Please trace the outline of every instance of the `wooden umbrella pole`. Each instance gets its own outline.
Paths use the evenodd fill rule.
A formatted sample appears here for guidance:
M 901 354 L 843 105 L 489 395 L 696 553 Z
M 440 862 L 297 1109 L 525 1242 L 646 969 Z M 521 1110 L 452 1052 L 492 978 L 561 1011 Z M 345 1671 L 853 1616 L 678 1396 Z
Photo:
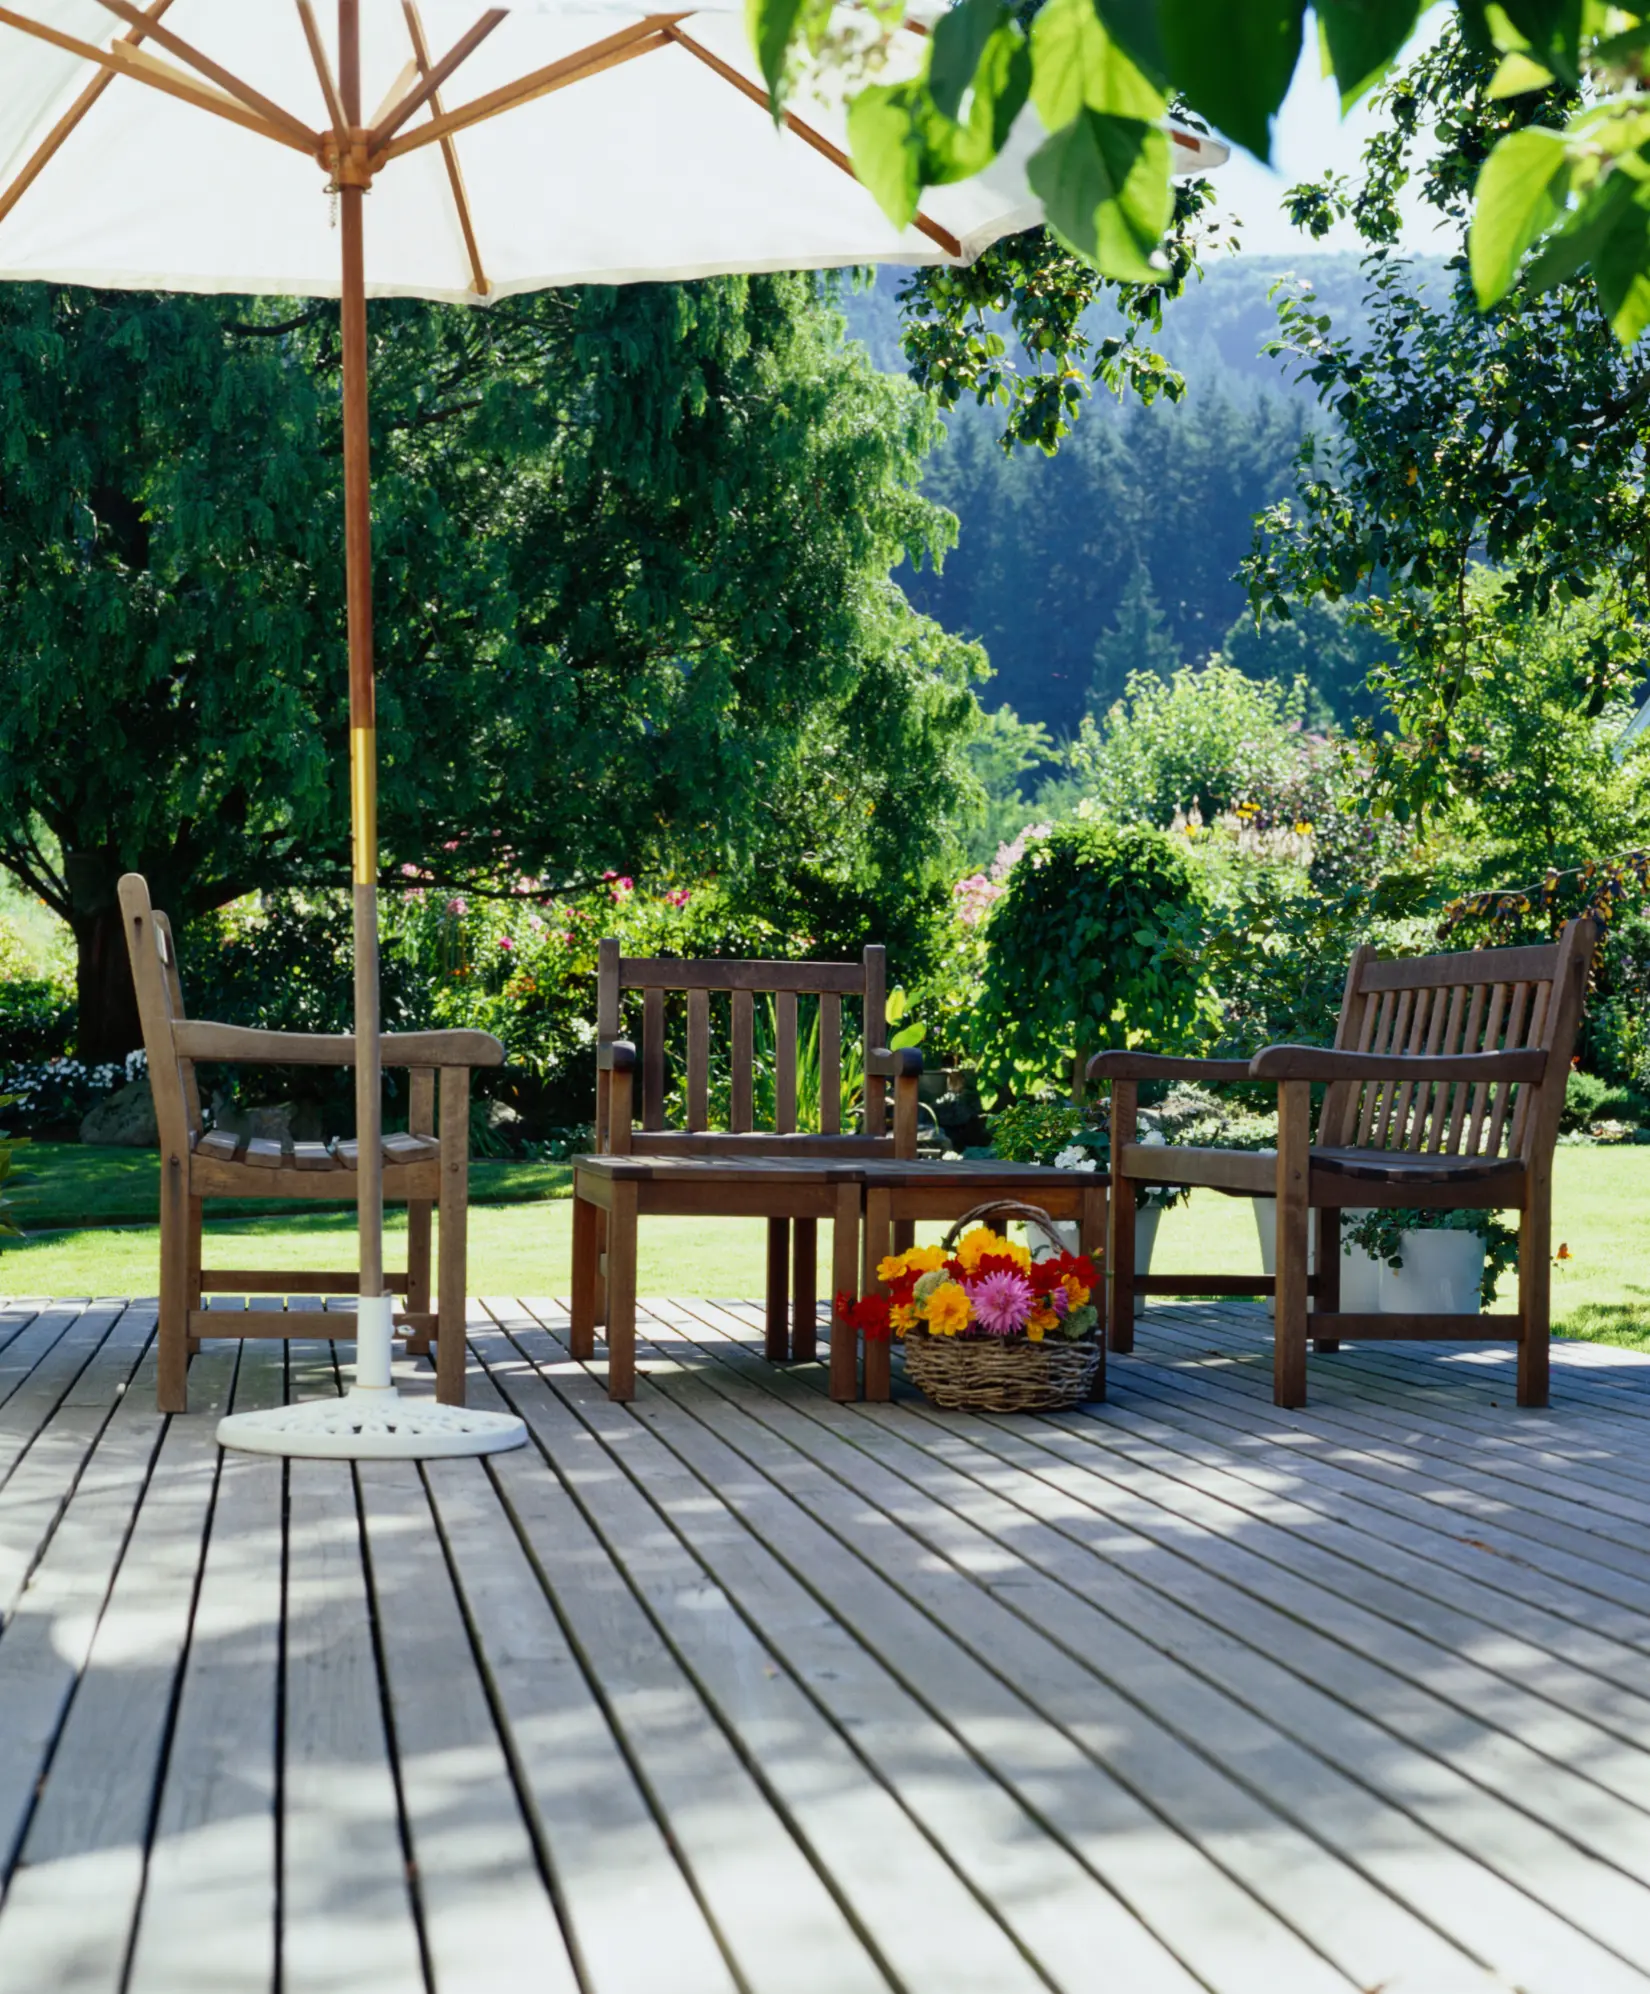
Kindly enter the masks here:
M 377 902 L 377 782 L 371 576 L 369 398 L 363 228 L 364 159 L 340 159 L 339 192 L 342 245 L 341 337 L 349 675 L 360 1296 L 383 1295 L 382 1103 Z M 358 0 L 339 0 L 339 93 L 352 140 L 361 124 L 361 94 Z

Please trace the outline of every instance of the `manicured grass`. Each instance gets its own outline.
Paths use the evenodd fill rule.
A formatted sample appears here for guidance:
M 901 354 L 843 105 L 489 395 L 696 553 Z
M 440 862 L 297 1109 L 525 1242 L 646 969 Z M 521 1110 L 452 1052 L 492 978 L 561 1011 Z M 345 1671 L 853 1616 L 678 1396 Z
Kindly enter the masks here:
M 1557 1155 L 1554 1240 L 1568 1245 L 1572 1257 L 1554 1271 L 1554 1326 L 1567 1334 L 1650 1349 L 1650 1148 L 1562 1148 Z M 470 1226 L 470 1289 L 491 1294 L 566 1294 L 571 1251 L 567 1166 L 477 1163 Z M 14 1295 L 145 1295 L 155 1291 L 158 1241 L 153 1224 L 62 1231 L 3 1248 L 0 1287 Z M 764 1287 L 764 1234 L 761 1222 L 660 1219 L 643 1222 L 639 1242 L 639 1285 L 642 1293 L 759 1297 Z M 352 1213 L 309 1208 L 291 1215 L 221 1220 L 207 1227 L 206 1264 L 275 1269 L 320 1264 L 348 1268 L 354 1251 Z M 1259 1267 L 1250 1203 L 1200 1192 L 1163 1218 L 1154 1265 L 1158 1271 L 1242 1272 Z M 115 1159 L 99 1192 L 104 1203 L 80 1216 L 120 1216 L 139 1193 L 153 1199 L 154 1155 L 40 1146 L 40 1192 L 57 1176 L 57 1158 L 79 1162 L 87 1186 Z M 39 1209 L 64 1215 L 70 1205 L 67 1171 Z M 393 1243 L 404 1236 L 405 1216 L 392 1210 L 388 1226 Z M 821 1294 L 828 1291 L 828 1252 L 821 1243 Z M 1501 1306 L 1511 1304 L 1511 1280 L 1502 1287 Z M 485 1195 L 515 1202 L 480 1203 Z
M 140 1225 L 154 1221 L 158 1208 L 159 1159 L 156 1151 L 58 1143 L 30 1143 L 15 1150 L 15 1171 L 8 1187 L 18 1222 L 28 1231 L 124 1222 Z M 532 1201 L 571 1196 L 571 1167 L 566 1164 L 471 1159 L 471 1193 L 473 1202 Z M 336 1201 L 224 1201 L 213 1209 L 225 1217 L 353 1209 L 353 1199 L 345 1189 Z

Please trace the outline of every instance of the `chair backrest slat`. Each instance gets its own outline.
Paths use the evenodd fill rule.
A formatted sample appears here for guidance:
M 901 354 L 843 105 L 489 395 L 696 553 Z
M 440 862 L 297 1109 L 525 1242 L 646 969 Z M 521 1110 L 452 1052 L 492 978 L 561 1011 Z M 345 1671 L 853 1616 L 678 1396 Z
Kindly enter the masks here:
M 1443 1144 L 1444 1154 L 1460 1154 L 1472 1090 L 1468 1083 L 1456 1082 L 1450 1090 L 1449 1118 Z M 1467 1017 L 1459 1048 L 1462 1052 L 1470 1053 L 1479 1049 L 1489 986 L 1480 983 L 1473 986 Z
M 751 1132 L 754 1126 L 754 1005 L 750 989 L 735 989 L 731 996 L 730 1097 L 729 1131 L 742 1134 Z
M 597 1034 L 599 1044 L 610 1043 L 620 1036 L 622 999 L 619 980 L 621 954 L 618 939 L 607 938 L 600 940 L 598 951 Z M 595 1136 L 597 1151 L 606 1151 L 610 1145 L 610 1109 L 612 1084 L 610 1073 L 598 1069 Z
M 1416 992 L 1411 986 L 1398 990 L 1388 1049 L 1396 1054 L 1405 1051 L 1410 1021 L 1416 1002 Z M 1380 1100 L 1373 1137 L 1373 1146 L 1386 1149 L 1398 1083 L 1384 1082 L 1378 1088 Z
M 187 1018 L 177 953 L 169 918 L 163 911 L 153 909 L 152 916 L 163 966 L 172 1020 L 182 1022 Z M 188 1129 L 194 1134 L 202 1133 L 204 1126 L 195 1062 L 180 1058 L 178 1065 L 185 1101 Z
M 662 1130 L 665 1126 L 664 1109 L 665 1048 L 664 1043 L 664 992 L 662 987 L 650 986 L 643 991 L 643 1041 L 641 1049 L 642 1085 L 642 1128 L 648 1131 Z
M 1396 1000 L 1394 994 L 1389 990 L 1381 993 L 1378 1004 L 1372 1007 L 1374 1022 L 1368 1045 L 1364 1049 L 1376 1054 L 1387 1052 Z M 1372 1142 L 1374 1121 L 1381 1089 L 1377 1086 L 1366 1086 L 1363 1090 L 1353 1140 L 1359 1146 L 1367 1146 Z
M 192 1100 L 193 1073 L 177 1055 L 173 1028 L 182 1013 L 181 990 L 169 926 L 152 908 L 146 881 L 137 874 L 123 875 L 118 890 L 162 1151 L 181 1157 L 187 1153 L 190 1138 L 199 1128 L 198 1097 Z
M 1504 1039 L 1504 1048 L 1509 1051 L 1523 1048 L 1533 986 L 1526 982 L 1519 982 L 1515 987 Z M 1502 1082 L 1492 1087 L 1493 1101 L 1485 1147 L 1485 1154 L 1496 1155 L 1500 1152 L 1512 1096 L 1512 1083 Z
M 780 991 L 774 997 L 775 1043 L 775 1128 L 777 1133 L 794 1133 L 797 1127 L 798 1091 L 797 1034 L 797 997 L 795 991 Z
M 820 1128 L 822 1133 L 831 1134 L 841 1133 L 841 996 L 835 993 L 826 993 L 819 996 L 817 1036 L 820 1096 Z
M 869 1073 L 869 1053 L 886 1045 L 886 951 L 882 945 L 866 945 L 863 955 L 863 1027 L 867 1066 L 864 1084 L 864 1121 L 866 1135 L 881 1137 L 886 1131 L 886 1081 Z
M 1423 1138 L 1415 1147 L 1438 1154 L 1447 1122 L 1452 1091 L 1448 1083 L 1433 1083 L 1431 1109 Z M 1445 1016 L 1444 1026 L 1435 1049 L 1446 1055 L 1453 1055 L 1461 1051 L 1461 1032 L 1466 1000 L 1466 986 L 1457 984 L 1451 992 L 1446 1016 L 1441 1006 L 1439 1016 Z
M 1517 1088 L 1515 1107 L 1508 1137 L 1509 1153 L 1522 1153 L 1529 1118 L 1538 1090 L 1520 1082 Z M 1547 1020 L 1547 1012 L 1552 996 L 1551 986 L 1544 983 L 1536 985 L 1525 1042 L 1527 1047 L 1536 1048 L 1542 1043 Z
M 709 992 L 702 988 L 688 991 L 687 1044 L 687 1127 L 696 1133 L 709 1127 Z
M 1491 1090 L 1482 1082 L 1475 1082 L 1473 1086 L 1465 1151 L 1469 1156 L 1481 1153 L 1486 1114 Z M 1492 985 L 1487 1017 L 1479 1049 L 1490 1051 L 1499 1047 L 1509 988 L 1504 982 Z

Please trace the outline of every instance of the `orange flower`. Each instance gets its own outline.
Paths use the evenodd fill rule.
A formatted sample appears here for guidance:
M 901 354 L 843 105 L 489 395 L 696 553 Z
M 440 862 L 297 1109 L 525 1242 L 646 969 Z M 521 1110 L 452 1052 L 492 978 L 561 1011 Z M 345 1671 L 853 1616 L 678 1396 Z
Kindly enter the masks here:
M 1560 1243 L 1555 1256 L 1557 1262 L 1567 1262 L 1574 1257 L 1566 1243 Z

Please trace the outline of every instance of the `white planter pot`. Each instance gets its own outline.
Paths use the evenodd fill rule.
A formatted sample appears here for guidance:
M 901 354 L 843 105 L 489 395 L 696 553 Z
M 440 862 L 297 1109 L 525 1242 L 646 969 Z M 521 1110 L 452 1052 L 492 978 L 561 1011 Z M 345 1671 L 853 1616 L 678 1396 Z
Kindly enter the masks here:
M 1380 1306 L 1383 1312 L 1475 1315 L 1480 1313 L 1480 1288 L 1485 1262 L 1485 1244 L 1479 1235 L 1460 1230 L 1404 1231 L 1400 1236 L 1401 1268 L 1379 1267 Z
M 1380 1283 L 1382 1267 L 1359 1247 L 1343 1245 L 1340 1274 L 1340 1311 L 1346 1313 L 1376 1313 L 1382 1310 Z M 1251 1199 L 1264 1274 L 1272 1277 L 1276 1271 L 1276 1198 L 1257 1197 Z M 1343 1213 L 1343 1226 L 1362 1214 L 1349 1210 Z M 1309 1244 L 1309 1271 L 1315 1271 L 1315 1248 Z
M 1137 1276 L 1149 1273 L 1161 1211 L 1159 1207 L 1137 1207 L 1135 1217 L 1135 1272 Z M 1079 1236 L 1077 1223 L 1069 1221 L 1055 1221 L 1055 1228 L 1066 1250 L 1075 1255 L 1079 1250 Z M 1135 1316 L 1140 1319 L 1144 1315 L 1145 1298 L 1137 1294 L 1134 1305 Z M 1045 1246 L 1034 1254 L 1039 1258 L 1049 1249 Z

